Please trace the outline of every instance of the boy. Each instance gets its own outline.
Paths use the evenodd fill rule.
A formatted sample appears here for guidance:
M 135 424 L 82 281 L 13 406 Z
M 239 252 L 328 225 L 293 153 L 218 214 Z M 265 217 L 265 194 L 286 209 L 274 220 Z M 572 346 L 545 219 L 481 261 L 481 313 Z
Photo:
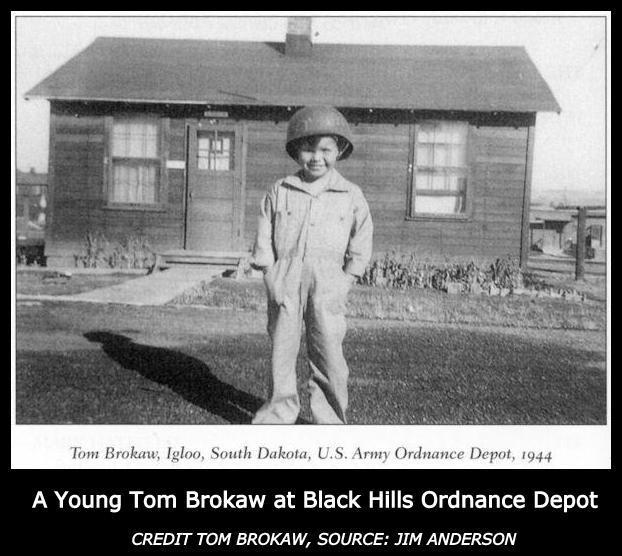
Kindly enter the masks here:
M 288 123 L 286 151 L 301 167 L 296 174 L 280 180 L 269 189 L 262 201 L 256 242 L 251 263 L 254 267 L 263 269 L 268 298 L 268 331 L 272 340 L 272 383 L 270 399 L 260 408 L 252 422 L 256 424 L 293 424 L 299 415 L 300 405 L 296 384 L 296 365 L 303 319 L 305 323 L 311 377 L 309 382 L 311 414 L 314 422 L 320 424 L 342 424 L 346 422 L 348 368 L 342 352 L 342 342 L 346 332 L 345 301 L 351 284 L 363 273 L 371 255 L 373 226 L 368 206 L 359 187 L 345 180 L 335 169 L 336 162 L 349 156 L 353 149 L 350 129 L 343 115 L 332 107 L 317 106 L 303 108 L 294 114 Z

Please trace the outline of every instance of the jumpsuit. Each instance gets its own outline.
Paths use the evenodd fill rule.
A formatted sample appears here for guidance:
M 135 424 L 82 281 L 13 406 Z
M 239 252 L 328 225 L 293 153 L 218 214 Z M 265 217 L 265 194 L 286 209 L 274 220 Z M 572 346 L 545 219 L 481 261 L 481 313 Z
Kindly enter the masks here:
M 264 277 L 268 300 L 268 331 L 272 341 L 272 377 L 270 397 L 253 418 L 254 424 L 291 424 L 295 422 L 301 409 L 296 384 L 296 363 L 300 345 L 303 321 L 305 322 L 309 364 L 311 372 L 309 383 L 311 413 L 314 422 L 320 424 L 342 424 L 346 422 L 348 367 L 342 352 L 342 344 L 346 331 L 345 304 L 350 284 L 349 275 L 362 276 L 371 256 L 373 227 L 368 205 L 359 187 L 345 179 L 333 168 L 324 178 L 327 182 L 322 190 L 316 191 L 297 174 L 280 180 L 269 189 L 262 201 L 258 225 L 258 231 L 251 263 L 265 269 Z

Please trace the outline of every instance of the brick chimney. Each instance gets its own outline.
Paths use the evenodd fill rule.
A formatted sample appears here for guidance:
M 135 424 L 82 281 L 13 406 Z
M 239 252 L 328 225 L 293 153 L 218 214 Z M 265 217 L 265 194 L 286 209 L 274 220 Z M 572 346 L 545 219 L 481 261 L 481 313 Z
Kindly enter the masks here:
M 312 28 L 312 17 L 288 17 L 287 24 L 287 31 L 285 45 L 285 54 L 288 56 L 310 56 L 312 52 L 312 42 L 311 38 Z

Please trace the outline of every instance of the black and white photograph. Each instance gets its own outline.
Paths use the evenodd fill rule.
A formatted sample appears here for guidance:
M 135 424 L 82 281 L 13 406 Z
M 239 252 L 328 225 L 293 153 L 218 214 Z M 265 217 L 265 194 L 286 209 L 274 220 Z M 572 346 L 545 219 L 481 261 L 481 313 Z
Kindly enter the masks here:
M 609 343 L 609 18 L 607 13 L 416 13 L 174 13 L 53 12 L 13 14 L 13 357 L 12 466 L 19 468 L 324 467 L 607 468 L 611 467 Z

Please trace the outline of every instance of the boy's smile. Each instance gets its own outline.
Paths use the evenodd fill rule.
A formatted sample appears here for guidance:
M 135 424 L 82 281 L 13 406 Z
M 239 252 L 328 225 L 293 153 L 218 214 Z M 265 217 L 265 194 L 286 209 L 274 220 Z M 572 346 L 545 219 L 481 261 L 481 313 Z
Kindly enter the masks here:
M 333 137 L 327 136 L 311 138 L 301 144 L 297 160 L 304 173 L 305 179 L 309 181 L 314 181 L 324 176 L 334 167 L 339 155 L 339 149 L 337 143 Z

